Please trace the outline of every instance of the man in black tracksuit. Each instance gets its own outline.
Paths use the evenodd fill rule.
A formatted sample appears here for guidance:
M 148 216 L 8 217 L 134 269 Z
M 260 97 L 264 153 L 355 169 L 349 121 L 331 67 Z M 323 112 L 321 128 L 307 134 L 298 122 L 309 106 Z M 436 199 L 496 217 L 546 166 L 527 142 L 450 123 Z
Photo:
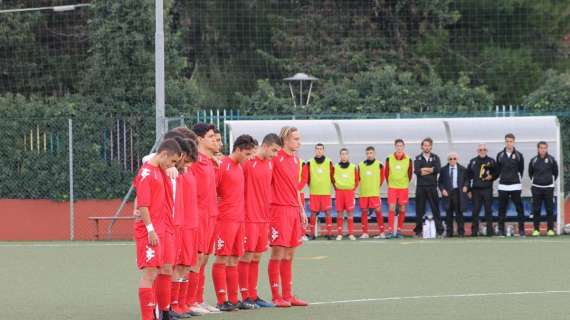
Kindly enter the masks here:
M 426 201 L 429 202 L 436 226 L 437 234 L 442 236 L 443 232 L 443 226 L 440 213 L 439 204 L 439 197 L 437 189 L 438 174 L 441 168 L 440 158 L 431 152 L 433 141 L 431 138 L 425 138 L 422 142 L 422 153 L 416 157 L 413 164 L 414 172 L 417 176 L 416 187 L 416 226 L 414 229 L 416 236 L 421 236 L 423 227 L 423 217 L 425 213 Z
M 559 176 L 558 165 L 554 157 L 548 154 L 548 144 L 542 141 L 537 144 L 538 151 L 538 155 L 531 159 L 529 166 L 528 172 L 532 182 L 531 193 L 532 191 L 534 226 L 533 236 L 540 236 L 540 228 L 541 209 L 543 202 L 546 209 L 546 215 L 548 232 L 547 233 L 548 236 L 554 236 L 554 216 L 553 212 L 554 194 L 554 182 Z
M 479 216 L 482 205 L 485 211 L 486 233 L 487 236 L 493 236 L 494 232 L 493 227 L 493 214 L 492 210 L 493 192 L 493 182 L 497 177 L 496 172 L 496 164 L 495 160 L 487 155 L 488 150 L 486 144 L 480 144 L 478 148 L 478 156 L 470 160 L 469 164 L 467 168 L 468 184 L 471 194 L 473 205 L 471 235 L 474 237 L 478 236 L 479 230 Z
M 505 149 L 497 154 L 497 174 L 499 178 L 499 184 L 498 188 L 499 196 L 499 235 L 505 236 L 505 225 L 506 215 L 509 199 L 513 201 L 516 209 L 518 218 L 519 236 L 525 237 L 524 226 L 525 218 L 521 195 L 522 189 L 522 178 L 524 171 L 524 159 L 522 154 L 514 148 L 515 137 L 511 132 L 505 136 Z

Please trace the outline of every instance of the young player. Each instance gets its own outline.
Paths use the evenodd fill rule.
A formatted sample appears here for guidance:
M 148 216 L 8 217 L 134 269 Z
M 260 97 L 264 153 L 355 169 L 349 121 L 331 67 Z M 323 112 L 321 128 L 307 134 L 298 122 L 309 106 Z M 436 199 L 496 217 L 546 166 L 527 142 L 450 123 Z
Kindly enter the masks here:
M 300 160 L 294 155 L 301 145 L 301 136 L 297 128 L 291 127 L 282 127 L 280 134 L 283 143 L 283 147 L 272 161 L 273 168 L 272 185 L 270 233 L 271 258 L 268 266 L 269 280 L 271 288 L 273 304 L 278 307 L 307 306 L 307 303 L 295 297 L 292 292 L 292 264 L 296 248 L 302 244 L 302 237 L 304 232 L 303 225 L 306 225 L 307 219 L 301 203 L 299 189 Z M 280 295 L 280 282 L 282 291 Z
M 141 311 L 141 319 L 146 320 L 154 320 L 155 303 L 157 302 L 161 311 L 168 310 L 170 301 L 170 288 L 172 269 L 174 262 L 174 248 L 172 212 L 173 205 L 167 185 L 167 178 L 163 171 L 175 165 L 181 157 L 180 147 L 175 140 L 167 139 L 161 143 L 155 155 L 141 167 L 133 183 L 137 193 L 136 203 L 140 216 L 135 223 L 135 236 L 138 268 L 142 270 L 142 275 L 139 287 L 139 299 Z M 156 280 L 156 287 L 156 300 L 153 287 Z M 168 319 L 168 311 L 166 311 L 166 316 Z
M 199 218 L 199 227 L 198 263 L 195 271 L 198 271 L 198 282 L 190 281 L 187 296 L 187 304 L 204 309 L 211 312 L 219 312 L 218 309 L 204 302 L 203 296 L 205 279 L 205 267 L 207 264 L 209 255 L 213 253 L 213 237 L 215 225 L 217 217 L 216 169 L 213 154 L 220 149 L 215 139 L 214 126 L 210 124 L 199 123 L 194 126 L 192 131 L 197 135 L 198 149 L 198 160 L 190 167 L 198 184 L 197 198 Z
M 379 234 L 373 238 L 380 239 L 385 238 L 385 233 L 384 220 L 381 209 L 380 188 L 384 181 L 384 177 L 383 166 L 381 162 L 376 160 L 375 148 L 369 145 L 366 149 L 366 159 L 359 164 L 359 174 L 360 186 L 359 203 L 361 210 L 361 216 L 362 232 L 361 239 L 369 239 L 368 226 L 368 218 L 369 210 L 374 210 L 376 217 L 379 230 Z
M 395 147 L 395 152 L 386 158 L 385 167 L 385 176 L 388 184 L 389 224 L 389 233 L 391 238 L 395 231 L 397 232 L 396 236 L 402 238 L 401 229 L 405 221 L 406 209 L 409 199 L 409 185 L 412 178 L 413 170 L 412 160 L 404 153 L 405 144 L 402 139 L 396 139 L 394 143 Z M 399 212 L 397 230 L 394 229 L 395 212 L 397 204 L 399 207 Z
M 359 183 L 359 174 L 356 166 L 349 161 L 349 150 L 343 147 L 340 151 L 340 162 L 335 165 L 334 176 L 334 182 L 336 200 L 337 218 L 337 236 L 336 240 L 342 240 L 343 236 L 343 215 L 346 210 L 348 219 L 348 236 L 350 240 L 355 240 L 353 229 L 355 197 L 354 195 Z
M 248 301 L 238 302 L 239 288 L 238 263 L 240 258 L 244 253 L 244 242 L 245 232 L 244 221 L 245 217 L 244 182 L 244 175 L 242 164 L 250 158 L 255 146 L 255 141 L 250 135 L 241 135 L 234 142 L 232 153 L 221 162 L 217 178 L 219 182 L 217 189 L 219 198 L 219 212 L 215 235 L 215 248 L 216 260 L 212 267 L 212 274 L 217 300 L 217 308 L 222 311 L 233 311 L 237 308 L 244 309 L 255 309 L 256 305 Z
M 257 153 L 253 158 L 244 164 L 245 188 L 245 254 L 240 260 L 238 267 L 240 290 L 242 297 L 242 301 L 261 307 L 273 307 L 273 304 L 262 299 L 258 295 L 257 288 L 260 257 L 268 249 L 269 241 L 269 220 L 270 222 L 269 210 L 271 199 L 271 184 L 273 171 L 271 161 L 282 147 L 282 143 L 281 138 L 277 135 L 272 133 L 265 136 Z
M 331 190 L 333 185 L 334 175 L 334 167 L 332 161 L 324 155 L 325 149 L 323 144 L 319 143 L 315 147 L 315 157 L 305 164 L 307 172 L 310 195 L 310 207 L 311 211 L 310 226 L 311 239 L 315 239 L 315 231 L 319 213 L 324 211 L 327 231 L 327 240 L 331 240 L 332 234 L 332 218 L 331 211 L 332 207 L 331 200 Z

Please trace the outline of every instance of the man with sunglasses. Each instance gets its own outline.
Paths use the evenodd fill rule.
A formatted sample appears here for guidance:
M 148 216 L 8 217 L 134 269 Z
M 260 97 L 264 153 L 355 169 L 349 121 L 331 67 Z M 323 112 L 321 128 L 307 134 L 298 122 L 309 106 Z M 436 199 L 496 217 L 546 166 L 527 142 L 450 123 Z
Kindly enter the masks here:
M 494 236 L 492 203 L 493 199 L 493 182 L 497 177 L 496 172 L 496 161 L 487 155 L 488 150 L 486 144 L 479 144 L 477 151 L 478 156 L 470 160 L 469 164 L 467 168 L 468 186 L 470 190 L 473 203 L 471 235 L 476 238 L 479 233 L 479 215 L 483 205 L 485 212 L 486 236 Z
M 448 156 L 448 164 L 441 168 L 438 182 L 439 188 L 442 194 L 444 206 L 446 210 L 447 237 L 453 237 L 454 228 L 453 227 L 454 216 L 457 223 L 457 232 L 459 237 L 463 237 L 465 232 L 464 227 L 464 218 L 463 213 L 467 207 L 468 199 L 467 177 L 466 168 L 458 163 L 459 158 L 457 153 L 451 152 Z

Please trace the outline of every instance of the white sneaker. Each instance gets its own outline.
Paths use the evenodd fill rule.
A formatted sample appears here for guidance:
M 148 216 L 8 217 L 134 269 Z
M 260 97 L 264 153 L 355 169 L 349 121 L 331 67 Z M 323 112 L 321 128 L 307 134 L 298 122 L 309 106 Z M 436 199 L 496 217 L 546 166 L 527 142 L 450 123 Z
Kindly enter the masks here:
M 302 238 L 302 241 L 305 242 L 309 241 L 309 239 L 305 234 Z
M 363 233 L 360 237 L 360 239 L 369 239 L 369 235 L 367 233 Z
M 373 239 L 386 239 L 385 233 L 383 232 L 378 235 L 373 237 L 375 238 Z
M 342 235 L 338 235 L 336 238 L 337 241 L 341 241 L 343 238 L 343 236 Z
M 217 308 L 208 304 L 209 303 L 204 302 L 198 306 L 206 310 L 210 313 L 221 313 L 221 311 Z
M 350 235 L 348 236 L 349 240 L 353 240 L 352 241 L 356 240 L 356 237 L 354 235 Z
M 202 315 L 209 314 L 210 312 L 210 311 L 202 307 L 201 306 L 200 304 L 196 303 L 191 306 L 190 305 L 190 309 L 191 313 L 198 315 Z

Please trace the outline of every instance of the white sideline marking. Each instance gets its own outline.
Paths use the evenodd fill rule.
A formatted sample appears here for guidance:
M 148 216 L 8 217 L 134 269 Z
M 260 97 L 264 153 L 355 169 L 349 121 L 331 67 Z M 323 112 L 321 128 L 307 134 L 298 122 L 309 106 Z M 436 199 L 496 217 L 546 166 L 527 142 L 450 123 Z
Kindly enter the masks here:
M 0 248 L 7 247 L 17 247 L 21 248 L 32 247 L 57 247 L 59 248 L 64 247 L 68 247 L 73 248 L 77 247 L 81 248 L 86 247 L 94 247 L 117 246 L 134 246 L 134 242 L 132 243 L 20 243 L 14 244 L 8 243 L 4 244 L 0 243 Z
M 454 294 L 432 295 L 404 296 L 377 298 L 371 298 L 348 300 L 314 302 L 310 304 L 312 305 L 342 304 L 364 302 L 379 302 L 390 301 L 413 300 L 433 299 L 456 298 L 484 297 L 495 296 L 504 296 L 527 295 L 563 294 L 570 294 L 570 290 L 549 290 L 547 291 L 524 291 L 506 292 L 484 293 L 474 293 Z

